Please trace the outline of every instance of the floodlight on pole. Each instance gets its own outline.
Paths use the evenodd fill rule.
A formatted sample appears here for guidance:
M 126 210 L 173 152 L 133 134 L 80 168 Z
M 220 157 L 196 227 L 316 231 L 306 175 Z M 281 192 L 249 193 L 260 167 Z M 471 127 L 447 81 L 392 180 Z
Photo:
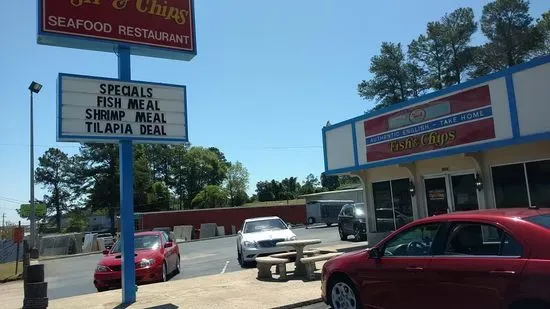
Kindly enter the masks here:
M 42 85 L 34 81 L 32 81 L 29 87 L 29 90 L 33 93 L 39 93 L 42 87 Z

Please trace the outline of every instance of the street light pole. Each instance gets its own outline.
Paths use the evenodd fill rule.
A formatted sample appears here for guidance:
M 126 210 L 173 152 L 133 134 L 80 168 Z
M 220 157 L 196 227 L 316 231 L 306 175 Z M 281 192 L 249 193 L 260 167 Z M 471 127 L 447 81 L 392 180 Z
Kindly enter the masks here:
M 33 114 L 33 94 L 38 93 L 41 89 L 42 85 L 33 81 L 29 86 L 30 94 L 30 209 L 30 222 L 31 236 L 30 242 L 31 250 L 35 251 L 36 247 L 36 238 L 35 215 L 35 206 L 34 185 L 35 181 L 34 168 L 34 132 L 33 125 L 34 127 Z
M 33 92 L 34 91 L 30 90 L 30 209 L 30 215 L 31 243 L 30 241 L 31 248 L 35 248 L 36 231 L 35 230 L 35 215 L 34 192 L 34 149 L 33 116 Z

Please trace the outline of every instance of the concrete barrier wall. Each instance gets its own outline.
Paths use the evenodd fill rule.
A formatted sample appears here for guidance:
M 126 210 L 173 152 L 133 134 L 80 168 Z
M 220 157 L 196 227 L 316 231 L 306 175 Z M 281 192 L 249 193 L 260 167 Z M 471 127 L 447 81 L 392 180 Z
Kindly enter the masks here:
M 196 229 L 200 229 L 201 224 L 206 223 L 214 223 L 220 227 L 224 227 L 225 231 L 233 231 L 232 226 L 236 226 L 236 230 L 240 230 L 245 219 L 254 217 L 273 216 L 279 216 L 286 222 L 294 224 L 304 224 L 306 221 L 306 208 L 304 204 L 300 205 L 268 206 L 262 207 L 235 207 L 229 208 L 207 209 L 179 211 L 156 212 L 144 213 L 141 218 L 143 229 L 148 230 L 158 227 L 169 227 L 173 229 L 174 226 L 187 225 L 191 225 Z

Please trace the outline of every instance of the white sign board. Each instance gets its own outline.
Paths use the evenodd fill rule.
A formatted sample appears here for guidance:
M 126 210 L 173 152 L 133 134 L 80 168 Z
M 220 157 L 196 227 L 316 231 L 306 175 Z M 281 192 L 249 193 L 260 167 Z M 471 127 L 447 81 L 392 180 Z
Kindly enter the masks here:
M 185 86 L 163 84 L 134 81 L 124 82 L 114 79 L 66 74 L 60 73 L 58 81 L 58 126 L 57 141 L 117 143 L 122 140 L 131 140 L 137 143 L 182 143 L 188 141 L 187 131 L 186 90 Z

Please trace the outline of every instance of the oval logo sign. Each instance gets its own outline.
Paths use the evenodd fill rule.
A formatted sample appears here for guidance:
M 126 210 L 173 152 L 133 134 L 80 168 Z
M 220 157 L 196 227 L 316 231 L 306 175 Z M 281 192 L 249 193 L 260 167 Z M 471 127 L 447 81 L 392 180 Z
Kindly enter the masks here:
M 425 119 L 425 111 L 422 109 L 415 109 L 417 110 L 413 110 L 409 115 L 409 118 L 411 122 L 416 123 L 420 122 Z

